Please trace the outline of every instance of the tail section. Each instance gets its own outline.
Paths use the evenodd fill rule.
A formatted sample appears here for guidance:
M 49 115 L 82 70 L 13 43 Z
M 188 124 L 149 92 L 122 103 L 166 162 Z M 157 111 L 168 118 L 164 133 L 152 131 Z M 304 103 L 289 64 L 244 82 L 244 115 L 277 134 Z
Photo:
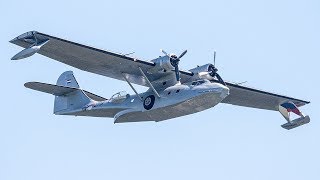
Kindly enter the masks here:
M 61 114 L 79 109 L 82 109 L 85 105 L 90 103 L 92 101 L 91 100 L 83 91 L 79 89 L 79 86 L 74 76 L 72 71 L 67 71 L 63 73 L 62 73 L 58 79 L 56 84 L 58 85 L 56 86 L 61 86 L 70 88 L 74 88 L 78 90 L 76 90 L 67 94 L 61 96 L 57 96 L 55 97 L 54 106 L 54 113 L 57 114 Z
M 72 71 L 67 71 L 63 73 L 62 73 L 58 79 L 57 81 L 57 85 L 35 82 L 29 82 L 25 84 L 25 87 L 35 90 L 55 95 L 54 108 L 54 114 L 66 114 L 83 109 L 86 105 L 92 102 L 93 100 L 88 97 L 83 91 L 84 90 L 79 89 L 79 86 L 74 76 Z
M 72 112 L 77 111 L 82 109 L 88 104 L 91 102 L 91 99 L 90 99 L 84 94 L 82 90 L 79 89 L 75 91 L 64 95 L 62 96 L 57 96 L 55 97 L 54 106 L 54 114 L 67 114 L 70 112 Z

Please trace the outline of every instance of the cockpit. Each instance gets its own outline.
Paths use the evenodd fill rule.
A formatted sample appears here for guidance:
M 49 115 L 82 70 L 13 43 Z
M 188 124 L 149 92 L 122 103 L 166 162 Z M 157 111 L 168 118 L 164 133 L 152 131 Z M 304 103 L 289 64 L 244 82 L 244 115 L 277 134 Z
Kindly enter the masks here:
M 120 103 L 124 101 L 131 96 L 125 91 L 121 91 L 117 93 L 112 96 L 109 100 L 109 102 L 116 103 Z
M 196 86 L 200 85 L 204 83 L 211 82 L 209 80 L 205 79 L 200 79 L 202 80 L 193 81 L 191 84 L 191 85 Z

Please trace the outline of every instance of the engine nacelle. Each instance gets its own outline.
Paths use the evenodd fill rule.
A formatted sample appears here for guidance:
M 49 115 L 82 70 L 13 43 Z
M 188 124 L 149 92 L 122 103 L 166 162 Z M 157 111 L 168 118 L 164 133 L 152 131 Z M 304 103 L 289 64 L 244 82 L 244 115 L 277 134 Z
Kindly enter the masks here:
M 174 65 L 173 67 L 170 61 L 170 57 L 168 56 L 162 56 L 153 60 L 150 60 L 156 64 L 156 65 L 153 69 L 152 67 L 152 71 L 170 71 L 174 69 Z
M 188 70 L 193 73 L 194 73 L 193 80 L 201 79 L 205 79 L 212 80 L 214 79 L 214 77 L 210 75 L 210 72 L 213 66 L 212 64 L 204 64 L 206 65 L 199 66 L 195 68 Z

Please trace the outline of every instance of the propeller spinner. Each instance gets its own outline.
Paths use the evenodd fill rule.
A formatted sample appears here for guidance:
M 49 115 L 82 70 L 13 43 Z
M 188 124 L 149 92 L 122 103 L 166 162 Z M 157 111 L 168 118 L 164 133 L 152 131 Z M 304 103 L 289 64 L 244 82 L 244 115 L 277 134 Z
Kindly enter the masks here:
M 179 57 L 174 54 L 170 54 L 166 53 L 167 52 L 161 49 L 161 52 L 165 54 L 167 56 L 169 56 L 171 65 L 174 67 L 176 78 L 177 81 L 180 82 L 180 79 L 179 66 L 178 67 L 180 59 L 187 53 L 187 50 L 183 51 L 180 55 Z

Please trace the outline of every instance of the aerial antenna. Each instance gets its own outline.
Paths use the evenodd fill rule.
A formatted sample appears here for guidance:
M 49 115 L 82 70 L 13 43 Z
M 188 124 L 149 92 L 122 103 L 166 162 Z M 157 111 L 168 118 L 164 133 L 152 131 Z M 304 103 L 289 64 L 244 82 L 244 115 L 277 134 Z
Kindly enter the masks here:
M 123 55 L 126 56 L 134 54 L 136 52 L 133 52 L 129 53 Z
M 234 83 L 237 85 L 241 85 L 247 83 L 247 81 L 242 81 L 244 82 Z

